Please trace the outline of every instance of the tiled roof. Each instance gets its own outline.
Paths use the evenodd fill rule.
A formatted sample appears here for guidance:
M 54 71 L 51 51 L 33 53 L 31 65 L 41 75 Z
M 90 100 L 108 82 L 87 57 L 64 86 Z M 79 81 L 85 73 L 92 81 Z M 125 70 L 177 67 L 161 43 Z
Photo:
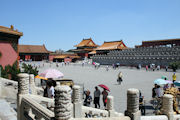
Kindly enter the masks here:
M 75 58 L 79 58 L 81 57 L 76 54 L 63 54 L 61 55 L 56 56 L 53 58 L 59 59 L 63 59 L 68 57 L 74 59 Z
M 114 41 L 108 42 L 103 42 L 105 43 L 96 49 L 97 50 L 111 50 L 122 49 L 126 49 L 127 48 L 125 44 L 124 44 L 122 40 L 118 41 Z
M 84 49 L 71 49 L 70 51 L 74 52 L 78 52 L 85 51 L 89 52 L 95 50 L 92 48 L 86 48 Z
M 97 47 L 99 45 L 97 45 L 93 42 L 91 38 L 87 39 L 83 39 L 78 45 L 75 45 L 75 47 L 81 47 L 86 46 Z
M 169 39 L 159 40 L 155 40 L 143 41 L 141 42 L 165 42 L 176 41 L 180 41 L 180 38 L 175 38 L 177 39 Z
M 49 53 L 49 52 L 45 47 L 44 45 L 19 45 L 19 53 Z
M 18 30 L 14 30 L 14 28 L 11 24 L 11 28 L 6 27 L 2 26 L 0 26 L 0 32 L 5 33 L 16 35 L 21 36 L 24 34 L 22 32 L 18 32 Z
M 96 51 L 95 50 L 88 53 L 89 54 L 96 54 Z

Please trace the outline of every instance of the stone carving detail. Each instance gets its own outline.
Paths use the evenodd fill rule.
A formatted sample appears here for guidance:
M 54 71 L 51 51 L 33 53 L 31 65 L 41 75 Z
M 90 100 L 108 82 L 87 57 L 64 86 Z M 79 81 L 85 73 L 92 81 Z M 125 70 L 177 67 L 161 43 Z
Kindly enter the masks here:
M 74 85 L 73 88 L 73 103 L 76 103 L 81 101 L 80 88 L 80 86 Z
M 132 89 L 128 89 L 127 92 L 127 110 L 125 111 L 125 115 L 130 117 L 131 119 L 132 120 L 140 120 L 141 112 L 139 110 L 139 90 L 134 88 L 130 88 Z
M 135 89 L 131 88 L 133 89 L 128 89 L 127 94 L 127 111 L 130 112 L 137 112 L 139 109 L 139 90 L 137 89 Z
M 18 83 L 18 94 L 28 94 L 29 92 L 29 75 L 25 73 L 21 73 L 19 74 L 18 75 L 19 78 Z
M 71 88 L 68 86 L 63 85 L 63 86 L 58 85 L 55 89 L 55 109 L 54 107 L 55 119 L 58 120 L 67 120 L 71 118 Z
M 163 113 L 168 114 L 166 113 L 173 112 L 173 96 L 169 94 L 165 94 L 163 97 Z
M 37 94 L 34 80 L 34 74 L 30 74 L 29 77 L 30 90 L 31 94 Z
M 107 109 L 109 110 L 113 110 L 114 108 L 114 102 L 113 104 L 114 97 L 112 96 L 108 96 L 107 99 Z

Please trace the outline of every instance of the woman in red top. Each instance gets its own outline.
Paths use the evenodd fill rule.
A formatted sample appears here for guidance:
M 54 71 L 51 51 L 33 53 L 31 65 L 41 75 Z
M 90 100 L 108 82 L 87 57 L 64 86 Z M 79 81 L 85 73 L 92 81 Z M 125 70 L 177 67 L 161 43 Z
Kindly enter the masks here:
M 106 107 L 107 99 L 108 93 L 105 88 L 102 92 L 103 98 L 104 107 Z

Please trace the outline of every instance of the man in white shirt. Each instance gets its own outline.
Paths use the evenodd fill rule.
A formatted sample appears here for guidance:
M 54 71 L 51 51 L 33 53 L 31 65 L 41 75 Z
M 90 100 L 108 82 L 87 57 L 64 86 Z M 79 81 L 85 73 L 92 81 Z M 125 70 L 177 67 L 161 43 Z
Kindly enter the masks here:
M 54 98 L 54 90 L 53 83 L 51 81 L 47 81 L 47 90 L 48 98 Z

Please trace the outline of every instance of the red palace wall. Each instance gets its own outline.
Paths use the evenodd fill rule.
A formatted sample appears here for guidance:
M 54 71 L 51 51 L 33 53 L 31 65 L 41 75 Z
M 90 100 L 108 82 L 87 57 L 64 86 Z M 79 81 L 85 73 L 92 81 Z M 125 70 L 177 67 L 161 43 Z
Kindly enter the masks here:
M 0 51 L 1 55 L 0 60 L 0 64 L 4 67 L 7 65 L 13 65 L 13 63 L 17 60 L 18 56 L 16 52 L 12 47 L 10 43 L 0 43 Z
M 53 61 L 53 58 L 56 56 L 52 55 L 49 55 L 49 61 Z

